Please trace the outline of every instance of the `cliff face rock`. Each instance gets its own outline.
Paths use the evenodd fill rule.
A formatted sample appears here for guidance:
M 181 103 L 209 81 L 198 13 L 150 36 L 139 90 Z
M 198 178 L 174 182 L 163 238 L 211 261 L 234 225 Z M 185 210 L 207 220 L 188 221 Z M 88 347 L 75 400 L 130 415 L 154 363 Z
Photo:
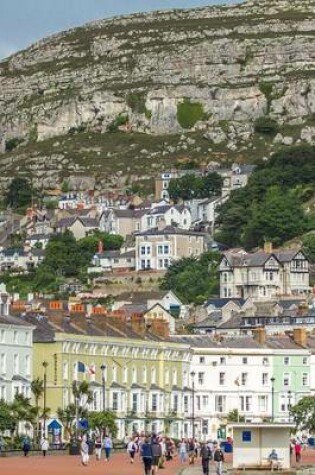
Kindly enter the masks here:
M 231 124 L 239 130 L 245 124 L 252 124 L 259 117 L 267 115 L 280 124 L 301 124 L 314 117 L 315 111 L 315 0 L 252 0 L 236 5 L 133 15 L 101 21 L 52 36 L 0 62 L 0 141 L 3 146 L 8 139 L 19 137 L 26 141 L 41 141 L 48 138 L 68 134 L 69 130 L 83 129 L 104 134 L 112 124 L 123 117 L 129 130 L 151 134 L 178 134 L 186 130 L 201 131 L 215 143 L 225 139 L 226 129 Z M 186 102 L 199 104 L 203 113 L 189 126 L 179 119 L 179 106 Z M 254 127 L 248 126 L 245 136 L 251 135 Z M 190 115 L 189 107 L 184 114 Z

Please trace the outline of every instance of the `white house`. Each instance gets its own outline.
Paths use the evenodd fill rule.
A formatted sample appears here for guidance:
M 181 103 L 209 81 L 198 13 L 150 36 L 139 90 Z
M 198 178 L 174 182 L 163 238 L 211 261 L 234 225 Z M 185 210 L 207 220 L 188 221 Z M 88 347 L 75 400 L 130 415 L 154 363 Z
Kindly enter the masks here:
M 225 252 L 220 264 L 219 270 L 220 274 L 220 296 L 224 298 L 246 298 L 251 297 L 256 299 L 278 297 L 282 296 L 304 294 L 308 293 L 310 289 L 309 276 L 309 262 L 306 256 L 300 249 L 268 250 L 252 253 L 247 253 L 243 250 L 233 250 Z
M 4 283 L 0 287 L 0 399 L 4 399 L 7 402 L 12 402 L 15 394 L 20 393 L 27 397 L 31 397 L 32 365 L 32 334 L 34 327 L 20 318 L 10 316 L 9 311 L 9 295 L 6 291 Z

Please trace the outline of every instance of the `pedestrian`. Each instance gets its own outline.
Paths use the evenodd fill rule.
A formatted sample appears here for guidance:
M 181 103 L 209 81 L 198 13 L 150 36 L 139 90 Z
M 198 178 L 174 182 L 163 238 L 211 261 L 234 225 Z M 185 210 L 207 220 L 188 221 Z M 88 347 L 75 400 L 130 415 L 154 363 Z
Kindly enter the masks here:
M 144 441 L 141 445 L 140 454 L 142 457 L 144 465 L 144 469 L 145 475 L 151 475 L 152 468 L 153 456 L 152 447 L 150 443 L 149 437 L 145 437 Z
M 41 441 L 41 444 L 40 444 L 43 456 L 45 457 L 49 448 L 49 443 L 47 439 L 46 439 L 44 435 Z
M 111 452 L 113 447 L 113 443 L 111 437 L 109 436 L 105 436 L 103 443 L 103 446 L 105 450 L 105 461 L 108 462 L 110 457 Z
M 195 460 L 195 441 L 194 439 L 190 439 L 188 445 L 189 465 L 190 464 L 194 464 Z
M 179 448 L 179 458 L 181 463 L 185 463 L 187 458 L 187 445 L 185 440 L 183 438 L 179 445 L 178 450 Z
M 81 462 L 83 466 L 88 466 L 89 458 L 89 447 L 87 442 L 86 437 L 83 437 L 81 443 Z
M 99 461 L 101 460 L 102 442 L 101 437 L 100 435 L 96 437 L 95 444 L 95 450 L 96 460 Z
M 221 447 L 216 444 L 214 444 L 215 447 L 213 457 L 215 463 L 217 475 L 222 475 L 224 458 L 224 454 L 221 448 Z
M 162 455 L 162 451 L 161 446 L 156 436 L 153 436 L 152 439 L 151 443 L 152 453 L 152 475 L 156 474 L 158 470 L 159 466 L 160 459 Z
M 200 455 L 202 463 L 202 470 L 204 475 L 209 475 L 209 463 L 212 458 L 212 453 L 208 445 L 204 443 L 202 443 L 200 451 Z
M 295 444 L 294 449 L 296 460 L 297 463 L 299 463 L 301 459 L 301 452 L 302 450 L 301 445 L 298 440 L 297 442 L 296 440 Z
M 2 436 L 0 436 L 0 453 L 4 450 L 5 446 L 4 440 Z
M 24 453 L 24 456 L 27 457 L 31 448 L 31 445 L 30 440 L 26 435 L 23 439 L 22 444 L 22 449 Z
M 134 460 L 135 454 L 137 450 L 137 446 L 133 440 L 131 439 L 130 439 L 127 445 L 127 452 L 129 455 L 130 459 L 130 463 L 134 463 Z

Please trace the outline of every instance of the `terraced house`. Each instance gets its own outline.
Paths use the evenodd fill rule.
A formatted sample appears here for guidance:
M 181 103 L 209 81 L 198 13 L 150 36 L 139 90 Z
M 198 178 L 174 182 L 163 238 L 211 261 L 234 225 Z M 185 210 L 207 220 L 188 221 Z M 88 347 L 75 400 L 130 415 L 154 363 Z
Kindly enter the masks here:
M 141 320 L 134 318 L 129 324 L 113 318 L 96 315 L 90 318 L 68 317 L 48 319 L 42 316 L 39 321 L 34 317 L 27 317 L 37 325 L 34 334 L 34 375 L 43 378 L 44 371 L 43 362 L 47 362 L 47 406 L 51 408 L 51 418 L 47 423 L 47 428 L 56 423 L 57 409 L 66 407 L 70 402 L 74 402 L 72 391 L 72 381 L 88 381 L 93 394 L 93 400 L 89 407 L 90 410 L 102 410 L 105 403 L 105 408 L 113 411 L 117 414 L 118 437 L 123 438 L 126 432 L 145 430 L 157 432 L 166 431 L 174 437 L 180 437 L 184 419 L 183 402 L 184 386 L 189 370 L 189 349 L 187 345 L 174 343 L 165 338 L 165 322 L 152 321 L 150 330 L 144 328 Z

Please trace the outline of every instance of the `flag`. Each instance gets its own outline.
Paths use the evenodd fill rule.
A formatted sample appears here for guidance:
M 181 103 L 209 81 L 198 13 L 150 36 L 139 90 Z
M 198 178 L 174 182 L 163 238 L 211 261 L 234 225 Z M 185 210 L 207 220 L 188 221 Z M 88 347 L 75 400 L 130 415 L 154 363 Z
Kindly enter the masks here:
M 90 365 L 88 369 L 88 373 L 91 375 L 95 375 L 96 373 L 96 369 L 95 364 L 91 365 Z
M 79 361 L 78 363 L 77 361 L 77 371 L 81 373 L 86 373 L 86 368 L 85 364 Z
M 239 377 L 235 379 L 234 384 L 238 386 L 240 386 L 240 384 Z

